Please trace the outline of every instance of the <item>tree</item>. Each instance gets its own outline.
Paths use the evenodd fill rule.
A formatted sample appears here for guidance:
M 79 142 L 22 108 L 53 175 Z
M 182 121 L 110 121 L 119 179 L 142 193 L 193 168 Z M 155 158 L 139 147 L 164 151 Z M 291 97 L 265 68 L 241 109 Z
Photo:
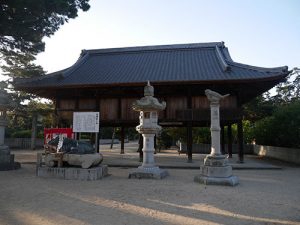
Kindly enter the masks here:
M 274 101 L 270 101 L 269 98 L 262 95 L 261 95 L 252 100 L 248 103 L 243 106 L 244 115 L 244 119 L 249 121 L 254 122 L 258 120 L 262 119 L 268 116 L 271 116 L 274 111 L 277 105 L 272 102 Z M 270 94 L 268 93 L 267 93 L 267 96 Z
M 295 67 L 286 80 L 286 81 L 276 86 L 276 95 L 272 96 L 268 95 L 258 97 L 244 106 L 245 118 L 251 121 L 249 128 L 245 134 L 248 139 L 248 141 L 254 138 L 257 144 L 278 146 L 287 147 L 300 147 L 300 129 L 299 131 L 300 123 L 300 70 Z
M 78 10 L 88 11 L 89 7 L 88 0 L 2 0 L 0 4 L 0 51 L 1 67 L 5 73 L 7 75 L 11 77 L 30 77 L 40 75 L 44 73 L 42 67 L 34 64 L 35 56 L 44 50 L 45 44 L 42 40 L 45 36 L 49 37 L 62 25 L 70 19 L 78 16 Z
M 276 88 L 276 95 L 270 98 L 269 100 L 273 102 L 274 105 L 282 105 L 290 103 L 294 101 L 299 101 L 300 95 L 300 69 L 298 68 L 294 68 L 284 83 L 280 83 Z
M 300 148 L 300 101 L 296 102 L 293 102 L 278 108 L 272 116 L 268 117 L 257 122 L 255 126 L 253 131 L 256 142 L 258 144 L 277 146 L 284 147 L 291 147 Z

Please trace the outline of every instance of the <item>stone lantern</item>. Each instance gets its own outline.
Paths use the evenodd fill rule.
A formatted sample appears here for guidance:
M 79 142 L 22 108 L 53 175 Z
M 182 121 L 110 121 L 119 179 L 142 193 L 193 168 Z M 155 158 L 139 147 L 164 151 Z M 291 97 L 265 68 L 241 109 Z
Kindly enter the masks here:
M 144 95 L 141 99 L 134 102 L 132 106 L 133 110 L 141 112 L 139 118 L 140 124 L 135 128 L 143 137 L 143 162 L 141 166 L 135 171 L 129 174 L 129 178 L 149 178 L 160 179 L 168 175 L 167 171 L 161 169 L 155 165 L 154 154 L 154 136 L 160 132 L 161 128 L 158 124 L 158 112 L 164 110 L 166 106 L 165 102 L 160 103 L 154 96 L 154 90 L 153 86 L 151 86 L 149 80 L 147 85 L 144 89 Z
M 210 103 L 211 119 L 211 128 L 210 126 L 211 134 L 211 152 L 204 160 L 204 165 L 200 167 L 200 175 L 195 176 L 194 181 L 197 182 L 206 184 L 225 185 L 234 186 L 238 184 L 238 177 L 232 175 L 232 166 L 228 165 L 228 161 L 226 157 L 221 154 L 220 147 L 220 120 L 219 111 L 220 101 L 230 94 L 224 95 L 220 95 L 219 93 L 206 89 L 205 93 Z
M 10 108 L 12 107 L 11 103 L 9 96 L 7 92 L 3 90 L 0 90 L 0 171 L 7 170 L 11 170 L 20 168 L 20 164 L 16 162 L 14 162 L 14 155 L 10 154 L 10 150 L 9 147 L 4 144 L 5 134 L 5 128 L 7 125 L 6 111 Z

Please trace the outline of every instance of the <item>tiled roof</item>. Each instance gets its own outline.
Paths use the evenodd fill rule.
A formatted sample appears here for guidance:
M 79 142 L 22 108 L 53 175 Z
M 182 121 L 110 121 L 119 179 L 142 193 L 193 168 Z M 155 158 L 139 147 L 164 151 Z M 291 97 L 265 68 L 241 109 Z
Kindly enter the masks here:
M 235 81 L 259 79 L 266 79 L 274 77 L 285 76 L 288 74 L 288 67 L 268 68 L 264 68 L 251 66 L 234 62 L 231 58 L 228 51 L 223 42 L 216 42 L 212 43 L 184 44 L 174 45 L 152 46 L 121 48 L 90 50 L 83 50 L 81 56 L 75 64 L 67 69 L 32 79 L 22 79 L 16 80 L 16 88 L 36 87 L 61 87 L 78 86 L 111 85 L 140 83 L 144 84 L 148 80 L 159 83 L 170 82 L 182 82 L 186 81 L 193 82 Z

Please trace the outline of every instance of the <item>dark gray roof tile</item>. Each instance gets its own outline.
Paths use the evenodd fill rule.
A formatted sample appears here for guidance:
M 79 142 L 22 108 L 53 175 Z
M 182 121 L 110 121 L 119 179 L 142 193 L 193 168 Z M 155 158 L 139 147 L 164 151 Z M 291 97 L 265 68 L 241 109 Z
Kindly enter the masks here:
M 155 82 L 169 82 L 192 81 L 198 82 L 205 81 L 244 80 L 269 78 L 288 74 L 287 67 L 271 68 L 264 68 L 251 66 L 239 63 L 233 62 L 229 54 L 228 49 L 224 46 L 224 42 L 217 42 L 213 43 L 205 43 L 174 45 L 154 46 L 92 50 L 83 50 L 81 55 L 77 62 L 72 66 L 64 70 L 33 79 L 22 79 L 16 80 L 16 88 L 29 87 L 37 88 L 40 87 L 59 87 L 70 86 L 93 85 L 110 85 L 119 84 L 142 83 L 148 80 Z

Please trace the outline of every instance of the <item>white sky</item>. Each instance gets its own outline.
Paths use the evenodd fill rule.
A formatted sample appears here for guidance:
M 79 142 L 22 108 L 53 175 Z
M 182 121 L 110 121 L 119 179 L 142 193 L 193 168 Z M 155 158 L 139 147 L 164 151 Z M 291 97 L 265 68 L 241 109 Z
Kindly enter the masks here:
M 43 66 L 46 71 L 53 72 L 71 66 L 78 58 L 82 49 L 90 49 L 137 46 L 186 43 L 192 43 L 224 41 L 234 61 L 256 66 L 273 67 L 288 65 L 290 70 L 295 67 L 300 67 L 300 0 L 294 0 L 163 0 L 90 0 L 91 9 L 86 12 L 80 12 L 77 18 L 64 25 L 53 36 L 44 39 L 46 43 L 46 51 L 37 56 L 37 63 Z

